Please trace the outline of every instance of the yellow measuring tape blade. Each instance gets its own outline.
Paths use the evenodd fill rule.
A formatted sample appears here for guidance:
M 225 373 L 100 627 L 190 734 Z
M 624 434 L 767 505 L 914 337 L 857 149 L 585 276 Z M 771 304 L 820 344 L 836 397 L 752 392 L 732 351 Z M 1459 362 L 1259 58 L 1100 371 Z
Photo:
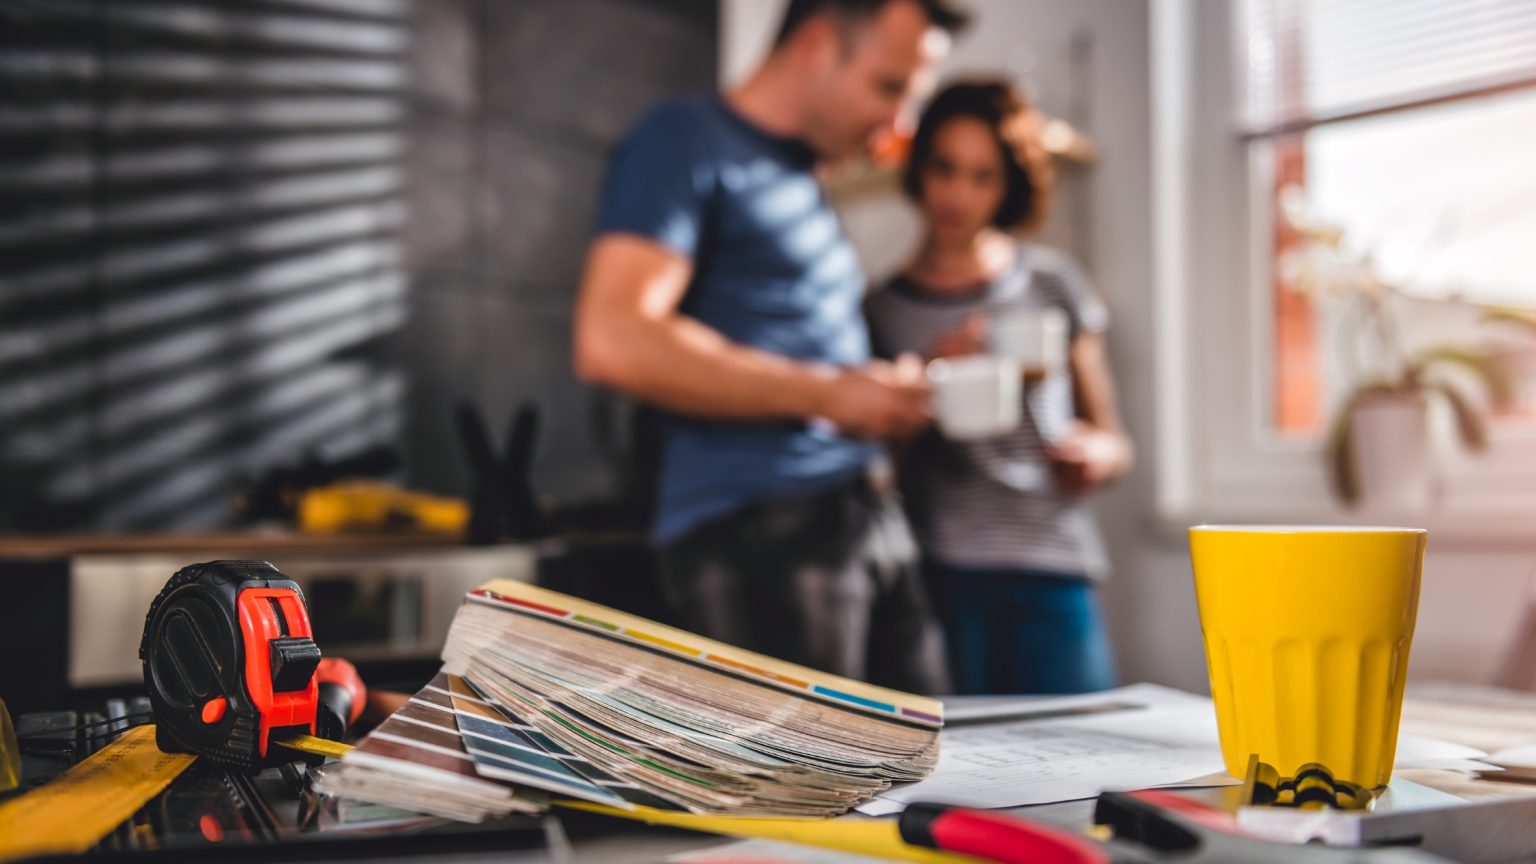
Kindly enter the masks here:
M 947 864 L 974 863 L 977 859 L 907 844 L 901 837 L 895 820 L 806 819 L 720 816 L 668 811 L 639 806 L 630 811 L 604 805 L 574 800 L 557 800 L 557 805 L 573 809 L 701 832 L 748 838 L 770 839 L 888 859 L 916 862 L 920 864 Z
M 304 753 L 332 758 L 340 758 L 353 749 L 351 745 L 310 735 L 289 733 L 281 735 L 275 735 L 270 739 L 271 743 Z
M 153 726 L 140 726 L 126 732 L 122 737 L 52 781 L 0 805 L 0 860 L 44 854 L 77 854 L 85 852 L 131 816 L 193 763 L 196 757 L 184 754 L 164 754 L 156 747 Z

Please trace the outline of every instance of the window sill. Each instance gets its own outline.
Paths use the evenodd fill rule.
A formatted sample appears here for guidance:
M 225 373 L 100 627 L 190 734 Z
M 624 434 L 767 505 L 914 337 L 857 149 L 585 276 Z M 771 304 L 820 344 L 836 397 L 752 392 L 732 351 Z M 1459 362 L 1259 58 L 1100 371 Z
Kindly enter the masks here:
M 1157 514 L 1152 528 L 1159 541 L 1178 546 L 1186 545 L 1188 528 L 1202 524 L 1307 525 L 1314 524 L 1345 525 L 1387 525 L 1425 528 L 1429 533 L 1429 548 L 1434 551 L 1487 552 L 1536 552 L 1536 507 L 1522 511 L 1508 508 L 1479 512 L 1458 508 L 1455 512 L 1439 511 L 1398 512 L 1346 510 L 1332 503 L 1321 507 L 1293 507 L 1233 504 L 1189 507 Z

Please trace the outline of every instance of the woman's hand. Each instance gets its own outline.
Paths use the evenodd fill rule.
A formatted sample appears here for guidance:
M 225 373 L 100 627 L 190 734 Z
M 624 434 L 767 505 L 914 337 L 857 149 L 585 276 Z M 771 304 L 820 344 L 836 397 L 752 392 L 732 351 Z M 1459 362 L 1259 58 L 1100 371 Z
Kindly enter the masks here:
M 960 357 L 980 354 L 986 352 L 985 318 L 979 314 L 968 317 L 963 324 L 942 334 L 935 339 L 927 354 L 930 359 Z
M 1086 493 L 1122 473 L 1130 466 L 1131 448 L 1128 438 L 1121 433 L 1100 429 L 1078 420 L 1061 440 L 1054 443 L 1048 449 L 1052 475 L 1058 489 L 1067 494 L 1077 495 Z
M 1076 421 L 1063 438 L 1049 446 L 1048 455 L 1057 487 L 1065 494 L 1082 494 L 1129 470 L 1134 460 L 1134 446 L 1121 424 L 1114 394 L 1115 389 L 1105 353 L 1102 335 L 1082 334 L 1072 344 L 1070 359 L 1076 395 L 1083 419 Z

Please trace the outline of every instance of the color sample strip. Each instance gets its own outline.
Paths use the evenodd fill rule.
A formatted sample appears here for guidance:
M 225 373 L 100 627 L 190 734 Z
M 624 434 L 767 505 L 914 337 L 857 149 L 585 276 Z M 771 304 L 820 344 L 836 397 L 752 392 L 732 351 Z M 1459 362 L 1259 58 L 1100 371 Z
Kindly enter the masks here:
M 637 640 L 658 646 L 672 651 L 694 657 L 702 657 L 702 652 L 672 641 L 663 639 L 630 629 L 625 629 L 621 633 Z
M 585 615 L 571 615 L 572 619 L 581 623 L 597 627 L 613 632 L 621 632 L 622 628 Z
M 824 687 L 816 684 L 812 689 L 816 693 L 889 713 L 897 713 L 897 707 L 887 703 L 883 703 Z
M 901 714 L 911 718 L 935 724 L 942 724 L 943 718 L 939 716 L 906 708 L 901 708 Z
M 639 786 L 614 776 L 582 756 L 571 752 L 536 728 L 525 724 L 507 712 L 487 693 L 477 687 L 471 679 L 449 676 L 455 706 L 471 707 L 477 712 L 488 712 L 516 730 L 538 747 L 593 784 L 633 805 L 672 811 L 684 809 L 678 805 L 659 797 Z
M 447 687 L 446 675 L 439 673 L 428 687 L 417 693 L 398 711 L 362 740 L 344 759 L 384 770 L 398 770 L 401 766 L 389 763 L 408 763 L 410 774 L 419 778 L 447 782 L 467 783 L 486 792 L 511 797 L 511 791 L 505 787 L 480 778 L 472 759 L 462 743 L 462 737 L 447 697 L 434 691 L 434 687 Z M 454 778 L 434 776 L 432 772 L 441 772 Z
M 576 771 L 566 761 L 580 757 L 548 752 L 538 741 L 523 732 L 499 712 L 479 699 L 463 680 L 453 676 L 447 676 L 455 716 L 466 749 L 474 759 L 477 769 L 487 776 L 591 801 L 623 807 L 629 806 L 621 797 L 593 783 Z
M 805 681 L 785 676 L 714 654 L 710 654 L 705 658 L 717 664 L 744 672 L 784 683 L 797 688 L 809 689 L 811 685 Z

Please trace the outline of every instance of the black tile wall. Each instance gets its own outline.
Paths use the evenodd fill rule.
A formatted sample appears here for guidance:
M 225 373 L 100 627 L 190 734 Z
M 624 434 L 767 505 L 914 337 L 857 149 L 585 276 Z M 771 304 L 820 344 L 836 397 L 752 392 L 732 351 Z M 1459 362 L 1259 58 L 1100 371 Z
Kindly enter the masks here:
M 628 416 L 625 405 L 577 383 L 569 361 L 570 311 L 608 152 L 636 117 L 661 98 L 709 91 L 715 84 L 717 10 L 714 0 L 431 0 L 414 6 L 409 218 L 406 257 L 410 263 L 412 316 L 406 330 L 408 475 L 419 485 L 450 492 L 465 492 L 468 476 L 451 421 L 455 402 L 469 396 L 482 408 L 495 442 L 501 442 L 514 407 L 529 400 L 541 410 L 542 426 L 534 474 L 536 491 L 568 502 L 611 495 L 619 478 L 615 450 L 626 433 L 610 419 Z
M 532 400 L 544 415 L 535 481 L 540 492 L 570 501 L 609 494 L 616 481 L 613 398 L 578 385 L 569 366 L 570 308 L 607 153 L 635 117 L 660 98 L 711 89 L 715 78 L 716 4 L 711 0 L 0 0 L 0 531 L 91 528 L 155 530 L 226 525 L 235 493 L 252 474 L 313 455 L 336 457 L 379 443 L 403 446 L 408 484 L 458 494 L 469 480 L 451 421 L 453 406 L 466 399 L 481 406 L 498 440 L 515 405 Z
M 632 0 L 527 0 L 511 3 L 490 2 L 484 31 L 495 50 L 486 53 L 486 107 L 495 116 L 522 121 L 543 134 L 588 142 L 599 150 L 627 129 L 646 108 L 658 100 L 677 93 L 709 88 L 715 78 L 714 21 L 707 13 L 712 4 L 695 0 L 669 4 L 636 2 Z
M 406 280 L 399 242 L 405 206 L 410 28 L 408 0 L 351 0 L 347 3 L 180 0 L 0 0 L 0 530 L 188 528 L 225 524 L 244 479 L 271 466 L 312 455 L 335 456 L 399 439 L 403 376 L 384 346 L 404 321 Z

